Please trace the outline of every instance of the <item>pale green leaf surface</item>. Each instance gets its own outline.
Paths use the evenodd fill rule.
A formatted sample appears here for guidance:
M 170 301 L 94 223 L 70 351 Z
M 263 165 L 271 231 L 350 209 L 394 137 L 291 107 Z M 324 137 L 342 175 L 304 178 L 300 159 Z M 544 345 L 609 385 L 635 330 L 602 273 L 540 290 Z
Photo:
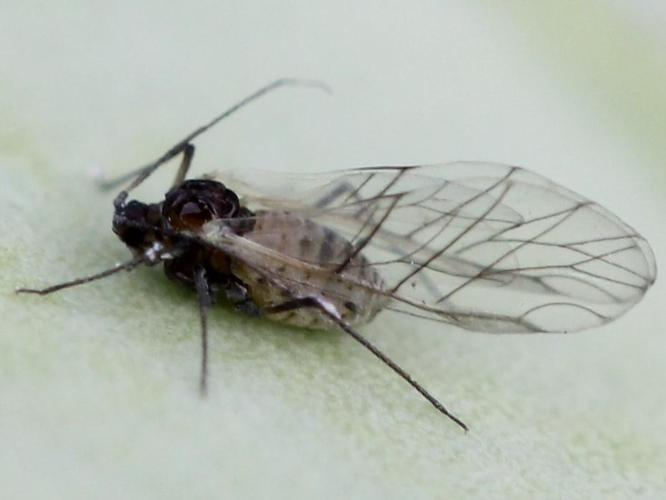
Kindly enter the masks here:
M 612 326 L 571 336 L 504 336 L 476 335 L 384 314 L 363 331 L 470 425 L 467 435 L 431 409 L 413 391 L 341 333 L 308 332 L 243 317 L 221 306 L 211 316 L 211 397 L 200 401 L 196 390 L 199 358 L 198 319 L 194 295 L 171 283 L 156 269 L 145 269 L 44 298 L 13 295 L 15 286 L 44 285 L 98 270 L 128 256 L 110 230 L 112 193 L 98 193 L 89 174 L 96 169 L 116 175 L 153 157 L 221 108 L 277 76 L 322 78 L 336 89 L 333 97 L 306 90 L 284 90 L 240 114 L 197 143 L 196 173 L 242 167 L 317 171 L 361 165 L 487 159 L 527 166 L 599 201 L 644 233 L 664 262 L 664 91 L 660 40 L 588 8 L 571 25 L 552 17 L 551 2 L 524 10 L 520 1 L 505 9 L 463 1 L 414 3 L 266 2 L 125 3 L 89 2 L 17 3 L 0 15 L 0 211 L 0 498 L 512 498 L 663 498 L 666 491 L 666 401 L 664 288 L 659 280 L 642 303 Z M 558 51 L 558 38 L 579 34 L 582 27 L 609 40 L 608 64 L 593 66 L 605 44 L 579 37 L 573 54 Z M 143 199 L 158 199 L 174 167 L 137 192 Z

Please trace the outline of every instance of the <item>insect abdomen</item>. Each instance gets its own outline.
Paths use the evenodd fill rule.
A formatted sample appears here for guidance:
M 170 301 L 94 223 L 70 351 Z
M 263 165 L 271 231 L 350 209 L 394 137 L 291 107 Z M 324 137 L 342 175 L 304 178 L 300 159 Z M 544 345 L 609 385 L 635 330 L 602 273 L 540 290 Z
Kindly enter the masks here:
M 320 297 L 333 305 L 345 321 L 353 325 L 369 322 L 381 310 L 386 300 L 382 293 L 384 281 L 361 254 L 354 256 L 343 270 L 338 271 L 340 265 L 346 261 L 353 251 L 353 247 L 347 239 L 326 227 L 304 218 L 285 212 L 259 212 L 254 229 L 244 237 L 289 258 L 290 264 L 280 260 L 267 259 L 263 269 L 254 269 L 239 260 L 233 261 L 232 272 L 246 284 L 253 301 L 261 308 L 277 305 L 298 298 L 313 296 Z M 297 308 L 289 311 L 265 315 L 270 319 L 308 328 L 331 328 L 330 320 L 314 308 Z

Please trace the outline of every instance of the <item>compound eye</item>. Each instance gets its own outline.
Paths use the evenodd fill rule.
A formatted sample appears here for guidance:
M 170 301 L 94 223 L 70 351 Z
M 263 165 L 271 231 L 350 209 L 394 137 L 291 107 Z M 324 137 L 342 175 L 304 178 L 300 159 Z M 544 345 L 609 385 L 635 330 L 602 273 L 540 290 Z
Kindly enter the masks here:
M 181 207 L 176 206 L 168 218 L 171 226 L 176 229 L 197 229 L 213 218 L 213 214 L 205 204 L 194 201 L 187 201 L 180 206 Z

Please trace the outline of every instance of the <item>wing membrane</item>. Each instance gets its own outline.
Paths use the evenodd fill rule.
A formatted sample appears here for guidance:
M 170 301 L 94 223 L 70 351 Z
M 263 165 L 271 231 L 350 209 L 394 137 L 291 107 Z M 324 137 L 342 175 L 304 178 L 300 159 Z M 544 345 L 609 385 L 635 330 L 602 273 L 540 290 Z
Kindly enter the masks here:
M 315 176 L 269 174 L 270 189 L 261 193 L 240 177 L 226 174 L 220 179 L 242 195 L 251 208 L 293 213 L 336 232 L 351 242 L 348 254 L 338 254 L 318 262 L 303 262 L 298 255 L 283 255 L 240 237 L 215 242 L 259 268 L 268 251 L 273 259 L 285 259 L 284 266 L 307 265 L 326 273 L 336 273 L 354 287 L 369 287 L 355 278 L 353 254 L 363 253 L 384 279 L 384 288 L 372 290 L 392 300 L 390 308 L 405 313 L 453 324 L 466 329 L 490 332 L 572 331 L 601 325 L 624 313 L 641 298 L 657 276 L 653 253 L 643 237 L 601 206 L 534 173 L 512 166 L 471 162 L 459 162 L 440 165 L 357 169 Z M 305 291 L 308 283 L 292 284 Z

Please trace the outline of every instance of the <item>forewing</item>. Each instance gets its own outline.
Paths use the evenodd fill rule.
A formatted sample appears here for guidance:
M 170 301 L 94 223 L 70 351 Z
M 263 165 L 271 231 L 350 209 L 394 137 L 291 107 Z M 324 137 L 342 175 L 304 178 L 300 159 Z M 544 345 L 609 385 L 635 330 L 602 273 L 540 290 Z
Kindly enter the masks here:
M 317 176 L 274 176 L 270 181 L 273 191 L 265 194 L 250 190 L 242 181 L 228 182 L 246 196 L 248 202 L 267 210 L 287 210 L 333 230 L 351 241 L 349 252 L 306 264 L 340 275 L 353 286 L 368 286 L 357 281 L 352 255 L 362 253 L 385 279 L 384 289 L 373 291 L 392 297 L 394 310 L 458 325 L 466 329 L 491 332 L 570 331 L 601 325 L 622 314 L 640 299 L 657 276 L 653 253 L 643 237 L 601 206 L 530 171 L 503 165 L 469 162 L 459 162 L 443 165 L 358 169 Z M 299 255 L 286 255 L 294 263 L 299 261 Z

